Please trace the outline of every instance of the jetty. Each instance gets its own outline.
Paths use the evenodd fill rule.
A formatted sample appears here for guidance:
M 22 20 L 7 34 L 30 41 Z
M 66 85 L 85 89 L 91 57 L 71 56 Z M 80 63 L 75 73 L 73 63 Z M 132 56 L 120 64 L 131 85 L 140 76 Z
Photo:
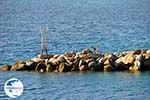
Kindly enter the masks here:
M 63 72 L 82 71 L 134 71 L 143 71 L 150 70 L 150 50 L 144 50 L 140 49 L 136 50 L 121 52 L 106 53 L 102 54 L 96 52 L 90 49 L 85 49 L 80 52 L 76 52 L 72 51 L 70 52 L 66 52 L 63 54 L 40 54 L 36 57 L 25 61 L 19 60 L 15 63 L 12 65 L 6 64 L 0 67 L 0 70 L 5 71 L 28 71 L 47 72 Z

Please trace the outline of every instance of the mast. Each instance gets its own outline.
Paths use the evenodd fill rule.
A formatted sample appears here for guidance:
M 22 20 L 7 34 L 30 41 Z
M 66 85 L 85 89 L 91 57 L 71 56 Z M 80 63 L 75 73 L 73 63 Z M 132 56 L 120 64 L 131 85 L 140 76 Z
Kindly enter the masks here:
M 45 55 L 44 54 L 48 55 L 48 51 L 47 42 L 47 38 L 46 34 L 48 33 L 48 27 L 46 26 L 42 26 L 40 27 L 41 39 L 41 55 Z

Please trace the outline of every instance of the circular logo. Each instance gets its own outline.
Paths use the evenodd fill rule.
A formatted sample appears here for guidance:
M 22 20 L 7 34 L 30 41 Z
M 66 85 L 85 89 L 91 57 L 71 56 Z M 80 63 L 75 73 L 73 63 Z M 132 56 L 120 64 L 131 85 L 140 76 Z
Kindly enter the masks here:
M 10 97 L 15 98 L 21 95 L 23 91 L 23 85 L 21 81 L 15 78 L 12 78 L 8 80 L 7 81 L 4 86 L 4 90 L 6 94 Z

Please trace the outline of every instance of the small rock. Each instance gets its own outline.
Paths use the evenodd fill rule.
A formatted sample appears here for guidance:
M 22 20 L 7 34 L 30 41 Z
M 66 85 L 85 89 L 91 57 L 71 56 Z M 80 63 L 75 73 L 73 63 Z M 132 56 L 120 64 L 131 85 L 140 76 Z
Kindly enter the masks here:
M 2 72 L 3 71 L 9 71 L 10 70 L 12 66 L 10 65 L 6 65 L 8 64 L 4 65 L 1 67 Z
M 133 65 L 134 70 L 140 70 L 141 68 L 141 62 L 137 60 L 134 62 L 134 67 Z
M 136 67 L 130 67 L 129 70 L 133 72 L 140 70 Z
M 134 55 L 138 55 L 141 54 L 142 51 L 139 49 L 134 51 Z
M 80 66 L 79 67 L 80 72 L 81 71 L 85 71 L 86 69 L 86 65 L 82 65 Z
M 104 67 L 104 71 L 112 71 L 113 69 L 111 65 L 105 65 Z

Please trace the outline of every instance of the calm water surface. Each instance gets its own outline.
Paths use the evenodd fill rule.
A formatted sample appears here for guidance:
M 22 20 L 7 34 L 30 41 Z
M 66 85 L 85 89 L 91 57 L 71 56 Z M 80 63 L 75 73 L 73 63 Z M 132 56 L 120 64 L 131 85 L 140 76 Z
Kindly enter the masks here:
M 47 25 L 49 27 L 49 31 L 47 35 L 48 41 L 48 45 L 49 53 L 61 53 L 72 50 L 79 51 L 85 48 L 89 47 L 93 45 L 100 45 L 102 52 L 112 52 L 129 50 L 142 48 L 145 49 L 150 49 L 150 0 L 43 0 L 0 0 L 0 65 L 7 63 L 12 64 L 19 59 L 25 60 L 35 56 L 40 52 L 40 38 L 39 27 L 43 25 Z M 129 99 L 133 100 L 150 99 L 150 72 L 144 72 L 135 74 L 126 72 L 106 73 L 101 72 L 97 73 L 90 72 L 84 73 L 45 73 L 45 74 L 30 72 L 0 72 L 0 99 L 9 99 L 5 94 L 3 90 L 3 86 L 6 80 L 12 77 L 15 77 L 19 79 L 24 83 L 25 89 L 22 96 L 17 99 L 21 99 L 41 99 L 86 99 Z

